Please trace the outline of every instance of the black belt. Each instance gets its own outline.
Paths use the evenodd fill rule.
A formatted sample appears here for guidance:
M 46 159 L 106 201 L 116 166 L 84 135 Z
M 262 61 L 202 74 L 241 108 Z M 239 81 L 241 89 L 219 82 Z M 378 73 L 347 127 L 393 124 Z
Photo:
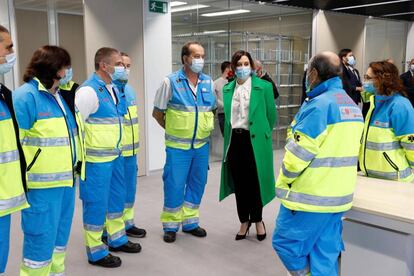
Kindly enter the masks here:
M 248 133 L 249 133 L 249 130 L 244 129 L 240 128 L 235 128 L 231 130 L 233 131 L 233 132 L 237 134 Z

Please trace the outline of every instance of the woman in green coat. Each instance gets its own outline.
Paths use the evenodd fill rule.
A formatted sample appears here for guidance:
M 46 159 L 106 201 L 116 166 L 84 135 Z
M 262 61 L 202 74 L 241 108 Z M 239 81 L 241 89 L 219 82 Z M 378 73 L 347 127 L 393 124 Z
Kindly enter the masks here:
M 256 224 L 257 239 L 261 241 L 266 238 L 266 230 L 262 218 L 262 208 L 275 197 L 275 185 L 273 164 L 272 131 L 276 118 L 276 109 L 274 101 L 272 85 L 268 82 L 260 79 L 252 74 L 254 67 L 253 60 L 248 52 L 240 50 L 233 55 L 231 65 L 236 75 L 235 80 L 227 84 L 223 89 L 223 97 L 225 118 L 224 133 L 224 154 L 221 175 L 220 200 L 222 200 L 230 194 L 235 193 L 238 216 L 241 224 L 240 229 L 236 236 L 237 241 L 245 238 L 252 223 Z

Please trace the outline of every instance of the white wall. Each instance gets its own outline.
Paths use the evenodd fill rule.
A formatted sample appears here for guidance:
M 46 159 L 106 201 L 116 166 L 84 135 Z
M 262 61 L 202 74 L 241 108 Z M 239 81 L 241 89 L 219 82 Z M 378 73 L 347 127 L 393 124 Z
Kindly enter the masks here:
M 139 110 L 140 128 L 139 175 L 146 174 L 146 147 L 145 126 L 146 116 L 144 88 L 142 39 L 143 33 L 142 12 L 141 1 L 133 0 L 122 0 L 122 4 L 117 0 L 84 0 L 84 19 L 87 74 L 90 75 L 94 70 L 94 55 L 99 48 L 106 46 L 116 48 L 129 54 L 132 59 L 133 63 L 129 82 L 137 92 L 137 101 Z
M 364 16 L 343 14 L 323 11 L 319 10 L 314 13 L 312 43 L 313 47 L 312 52 L 314 54 L 323 51 L 332 51 L 337 53 L 344 48 L 349 48 L 353 50 L 353 52 L 357 59 L 357 69 L 361 71 L 364 63 L 365 18 Z
M 130 82 L 137 92 L 140 123 L 140 136 L 139 171 L 140 175 L 162 168 L 165 161 L 164 132 L 152 117 L 153 103 L 156 91 L 165 76 L 171 73 L 172 60 L 171 55 L 171 14 L 149 13 L 149 1 L 122 0 L 122 6 L 119 0 L 84 0 L 84 19 L 87 71 L 90 75 L 94 70 L 93 59 L 97 49 L 104 46 L 114 47 L 129 54 L 133 61 Z
M 144 23 L 144 66 L 145 88 L 146 97 L 145 99 L 147 118 L 146 122 L 148 147 L 147 155 L 148 161 L 148 171 L 152 171 L 161 169 L 165 162 L 164 132 L 161 128 L 151 116 L 155 94 L 164 77 L 171 73 L 172 67 L 172 60 L 171 21 L 171 14 L 158 14 L 149 12 L 149 1 L 144 1 L 144 9 L 143 13 Z

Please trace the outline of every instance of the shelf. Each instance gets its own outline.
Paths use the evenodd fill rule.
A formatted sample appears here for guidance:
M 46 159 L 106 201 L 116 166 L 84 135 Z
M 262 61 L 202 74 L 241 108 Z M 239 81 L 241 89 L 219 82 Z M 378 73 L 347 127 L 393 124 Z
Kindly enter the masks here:
M 299 107 L 302 105 L 293 104 L 289 104 L 291 105 L 281 105 L 277 106 L 277 109 L 281 109 L 294 108 Z

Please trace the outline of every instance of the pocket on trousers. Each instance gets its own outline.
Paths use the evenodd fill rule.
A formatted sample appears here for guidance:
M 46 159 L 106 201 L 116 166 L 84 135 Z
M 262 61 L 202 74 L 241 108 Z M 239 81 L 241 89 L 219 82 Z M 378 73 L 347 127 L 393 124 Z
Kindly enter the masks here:
M 33 206 L 33 205 L 29 208 L 22 210 L 22 229 L 25 234 L 32 235 L 41 235 L 49 231 L 50 224 L 49 213 L 49 208 L 47 204 L 37 206 Z
M 99 178 L 92 182 L 91 179 L 88 179 L 88 181 L 80 181 L 79 188 L 80 199 L 86 202 L 97 202 L 102 200 L 102 196 L 104 192 L 103 189 L 103 184 L 100 183 Z

